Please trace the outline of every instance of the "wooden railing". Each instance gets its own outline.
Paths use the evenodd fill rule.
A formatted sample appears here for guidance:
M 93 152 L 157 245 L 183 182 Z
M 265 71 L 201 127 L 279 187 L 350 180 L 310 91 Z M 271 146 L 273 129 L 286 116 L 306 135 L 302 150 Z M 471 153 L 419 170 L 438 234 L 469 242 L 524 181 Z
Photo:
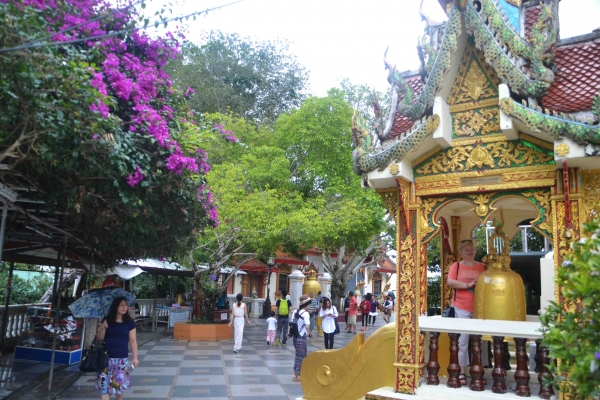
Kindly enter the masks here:
M 535 340 L 536 346 L 535 357 L 539 386 L 539 398 L 550 399 L 554 394 L 552 387 L 545 387 L 543 381 L 545 376 L 551 376 L 547 366 L 550 362 L 547 348 L 541 345 L 542 339 L 541 326 L 540 322 L 497 321 L 491 320 L 462 319 L 420 316 L 419 321 L 419 327 L 429 340 L 429 354 L 426 366 L 427 372 L 426 385 L 440 385 L 439 375 L 440 365 L 438 361 L 439 344 L 438 340 L 441 332 L 447 333 L 450 339 L 450 358 L 447 370 L 447 377 L 446 385 L 450 388 L 458 389 L 462 387 L 459 377 L 461 370 L 458 360 L 458 340 L 461 335 L 469 335 L 469 348 L 471 355 L 471 365 L 468 371 L 471 379 L 468 386 L 471 391 L 477 392 L 486 390 L 483 378 L 484 370 L 481 360 L 481 335 L 491 336 L 493 343 L 493 368 L 491 373 L 493 380 L 492 388 L 493 393 L 503 394 L 507 392 L 507 372 L 505 366 L 504 353 L 507 349 L 504 338 L 511 337 L 515 341 L 516 369 L 513 378 L 516 383 L 515 394 L 521 397 L 529 397 L 533 394 L 528 384 L 531 378 L 527 365 L 527 353 L 526 344 L 528 340 Z

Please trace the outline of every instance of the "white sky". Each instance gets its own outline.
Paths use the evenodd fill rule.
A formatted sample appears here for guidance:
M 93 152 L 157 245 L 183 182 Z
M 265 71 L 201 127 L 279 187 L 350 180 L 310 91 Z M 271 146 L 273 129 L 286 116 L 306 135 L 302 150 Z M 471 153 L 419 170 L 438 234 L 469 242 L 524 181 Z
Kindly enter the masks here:
M 218 30 L 228 33 L 237 33 L 255 40 L 286 39 L 291 42 L 291 51 L 310 72 L 310 92 L 323 97 L 329 88 L 336 86 L 341 78 L 349 78 L 353 83 L 374 86 L 380 91 L 388 89 L 383 61 L 383 54 L 389 45 L 388 59 L 397 65 L 400 71 L 417 69 L 419 65 L 416 48 L 417 38 L 423 33 L 424 23 L 420 21 L 419 10 L 420 0 L 246 0 L 213 12 L 189 23 L 187 37 L 191 41 L 200 37 L 201 31 Z M 561 0 L 560 5 L 561 38 L 589 33 L 600 26 L 600 0 Z M 182 15 L 228 3 L 230 0 L 180 0 L 182 4 L 173 6 L 173 15 Z M 441 21 L 445 16 L 437 0 L 425 0 L 424 11 L 431 19 Z M 164 0 L 153 0 L 148 9 L 164 4 Z

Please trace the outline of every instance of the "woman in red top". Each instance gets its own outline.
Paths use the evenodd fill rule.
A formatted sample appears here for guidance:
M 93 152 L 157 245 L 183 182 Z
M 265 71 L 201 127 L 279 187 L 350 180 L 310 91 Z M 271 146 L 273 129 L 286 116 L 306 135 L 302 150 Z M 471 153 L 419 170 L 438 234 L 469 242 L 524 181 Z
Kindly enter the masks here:
M 452 304 L 455 309 L 455 318 L 472 318 L 474 307 L 474 292 L 477 279 L 480 274 L 485 271 L 485 264 L 474 260 L 475 254 L 475 247 L 471 238 L 460 242 L 458 248 L 462 261 L 455 263 L 450 267 L 447 282 L 448 286 L 455 289 L 455 295 Z M 469 363 L 468 356 L 468 349 L 469 335 L 464 334 L 459 337 L 459 348 L 458 359 L 461 370 L 459 377 L 461 385 L 466 385 L 465 368 Z

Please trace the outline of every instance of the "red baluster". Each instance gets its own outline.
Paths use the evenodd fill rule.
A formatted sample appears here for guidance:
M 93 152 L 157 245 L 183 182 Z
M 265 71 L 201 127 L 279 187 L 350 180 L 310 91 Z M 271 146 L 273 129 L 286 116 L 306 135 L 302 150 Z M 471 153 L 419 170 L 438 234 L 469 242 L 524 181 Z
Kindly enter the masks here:
M 507 392 L 507 388 L 505 383 L 506 375 L 506 371 L 503 364 L 503 346 L 504 336 L 493 336 L 494 354 L 494 367 L 492 371 L 492 374 L 494 381 L 492 388 L 493 393 L 499 393 L 503 394 Z
M 460 365 L 458 363 L 458 339 L 461 335 L 457 333 L 449 333 L 450 343 L 450 361 L 447 369 L 449 377 L 448 376 L 447 386 L 451 388 L 460 388 L 461 386 L 459 375 L 461 371 Z
M 540 384 L 540 388 L 539 397 L 543 399 L 550 399 L 554 394 L 552 386 L 545 387 L 543 381 L 546 376 L 552 379 L 552 374 L 549 372 L 548 365 L 550 361 L 549 358 L 549 352 L 547 346 L 539 346 L 540 362 L 540 372 L 538 376 L 538 380 Z
M 531 392 L 528 384 L 530 379 L 530 375 L 527 368 L 526 338 L 514 338 L 516 347 L 517 370 L 514 375 L 516 383 L 516 395 L 523 397 L 531 397 Z
M 438 341 L 440 333 L 438 332 L 429 332 L 429 361 L 427 364 L 427 372 L 428 370 L 427 383 L 429 385 L 439 385 L 439 379 L 438 374 L 440 367 L 438 360 Z
M 485 390 L 485 385 L 483 381 L 484 370 L 481 361 L 481 337 L 478 335 L 470 335 L 469 343 L 472 356 L 471 362 L 471 366 L 469 370 L 471 378 L 470 389 L 474 391 L 481 391 Z

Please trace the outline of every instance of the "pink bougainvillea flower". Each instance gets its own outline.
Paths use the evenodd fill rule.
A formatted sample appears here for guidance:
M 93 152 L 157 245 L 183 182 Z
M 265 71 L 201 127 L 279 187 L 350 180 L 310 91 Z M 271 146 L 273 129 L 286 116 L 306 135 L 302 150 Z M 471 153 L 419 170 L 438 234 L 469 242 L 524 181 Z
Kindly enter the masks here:
M 140 166 L 137 166 L 136 171 L 133 173 L 128 175 L 126 179 L 127 183 L 132 187 L 134 187 L 140 182 L 143 180 L 144 176 L 141 171 L 141 170 Z

